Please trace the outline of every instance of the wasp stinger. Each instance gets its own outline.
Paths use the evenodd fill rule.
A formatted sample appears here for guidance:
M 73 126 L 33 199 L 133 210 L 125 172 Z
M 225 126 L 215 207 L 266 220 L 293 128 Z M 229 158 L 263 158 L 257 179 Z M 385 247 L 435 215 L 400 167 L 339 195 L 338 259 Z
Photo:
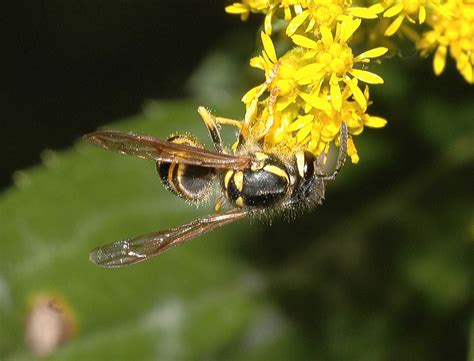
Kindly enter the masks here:
M 315 157 L 310 151 L 298 151 L 288 156 L 265 150 L 258 141 L 241 137 L 233 152 L 227 152 L 221 139 L 217 124 L 230 124 L 242 127 L 242 121 L 214 117 L 203 107 L 199 107 L 198 111 L 202 117 L 215 147 L 215 151 L 206 150 L 197 140 L 188 135 L 176 135 L 165 140 L 132 133 L 115 131 L 97 131 L 84 136 L 85 140 L 102 148 L 155 161 L 159 175 L 165 187 L 171 192 L 188 201 L 195 202 L 201 201 L 210 195 L 212 183 L 219 182 L 221 194 L 216 204 L 216 211 L 225 205 L 229 210 L 199 218 L 189 223 L 160 231 L 98 247 L 91 251 L 90 256 L 91 261 L 103 267 L 120 267 L 146 260 L 171 248 L 228 223 L 244 218 L 249 215 L 260 214 L 270 210 L 283 210 L 299 208 L 311 208 L 321 203 L 324 197 L 325 183 L 335 178 L 345 162 L 348 135 L 347 126 L 342 122 L 340 133 L 340 149 L 335 169 L 331 174 L 323 174 L 323 157 Z

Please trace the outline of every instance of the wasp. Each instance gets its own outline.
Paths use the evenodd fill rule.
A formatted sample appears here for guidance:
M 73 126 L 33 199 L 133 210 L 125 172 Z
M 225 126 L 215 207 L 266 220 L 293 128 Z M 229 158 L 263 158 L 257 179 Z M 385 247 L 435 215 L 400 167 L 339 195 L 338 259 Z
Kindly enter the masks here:
M 216 213 L 193 220 L 189 223 L 94 248 L 90 253 L 90 260 L 100 266 L 108 268 L 125 266 L 147 260 L 169 249 L 229 223 L 239 220 L 251 215 L 259 215 L 272 211 L 281 211 L 315 207 L 323 202 L 326 182 L 334 180 L 345 163 L 348 136 L 347 125 L 342 121 L 340 132 L 340 148 L 334 171 L 328 174 L 323 174 L 324 156 L 315 157 L 311 152 L 302 150 L 290 155 L 264 150 L 261 143 L 241 136 L 232 151 L 227 151 L 221 138 L 218 124 L 228 124 L 242 126 L 240 121 L 214 117 L 205 107 L 199 107 L 198 111 L 203 119 L 212 140 L 215 150 L 206 150 L 193 136 L 178 134 L 164 140 L 129 132 L 111 131 L 97 131 L 83 136 L 86 141 L 105 149 L 154 161 L 160 178 L 166 189 L 189 202 L 199 202 L 209 198 L 214 183 L 219 185 L 220 195 L 215 207 Z M 228 210 L 220 212 L 224 205 Z

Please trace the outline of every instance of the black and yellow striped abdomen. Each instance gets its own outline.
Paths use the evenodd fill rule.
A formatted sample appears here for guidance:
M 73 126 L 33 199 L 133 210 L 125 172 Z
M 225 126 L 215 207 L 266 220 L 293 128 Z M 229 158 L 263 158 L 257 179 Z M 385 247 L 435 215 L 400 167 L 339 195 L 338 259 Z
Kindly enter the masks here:
M 215 171 L 213 168 L 188 165 L 179 162 L 173 163 L 169 163 L 157 162 L 157 171 L 166 189 L 182 198 L 186 200 L 195 202 L 204 200 L 209 194 L 213 179 L 215 175 Z M 184 135 L 179 135 L 168 138 L 168 141 L 179 144 L 184 144 L 199 148 L 203 147 L 194 138 Z

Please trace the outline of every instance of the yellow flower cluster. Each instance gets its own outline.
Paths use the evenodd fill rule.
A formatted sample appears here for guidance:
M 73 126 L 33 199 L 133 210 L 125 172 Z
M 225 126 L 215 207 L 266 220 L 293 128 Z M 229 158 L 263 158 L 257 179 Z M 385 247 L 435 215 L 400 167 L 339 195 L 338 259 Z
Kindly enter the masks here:
M 416 23 L 416 18 L 419 24 L 424 24 L 426 17 L 427 9 L 434 9 L 439 6 L 439 1 L 435 0 L 388 0 L 374 5 L 378 12 L 383 13 L 383 17 L 391 19 L 391 18 L 395 18 L 385 30 L 385 36 L 393 36 L 399 29 L 405 19 L 412 23 Z
M 353 6 L 352 0 L 242 0 L 226 7 L 227 13 L 238 14 L 244 21 L 252 12 L 265 14 L 264 30 L 261 34 L 263 51 L 260 55 L 250 60 L 250 65 L 265 72 L 265 81 L 245 94 L 243 98 L 247 110 L 242 135 L 262 142 L 266 148 L 278 147 L 281 151 L 293 152 L 299 149 L 309 150 L 316 155 L 327 152 L 331 143 L 337 143 L 342 120 L 347 123 L 350 135 L 348 153 L 355 164 L 359 159 L 352 137 L 360 134 L 365 126 L 379 128 L 387 124 L 385 119 L 369 115 L 366 110 L 370 103 L 368 85 L 384 83 L 381 77 L 367 70 L 370 61 L 387 53 L 387 47 L 378 46 L 355 56 L 352 38 L 364 20 L 379 19 L 378 23 L 370 28 L 367 39 L 385 44 L 394 43 L 378 36 L 390 37 L 396 34 L 403 35 L 415 42 L 423 56 L 435 51 L 433 63 L 435 73 L 439 75 L 444 69 L 448 52 L 455 60 L 459 71 L 468 83 L 474 83 L 474 0 L 372 0 L 367 7 Z M 272 39 L 276 21 L 285 24 L 284 34 L 277 34 L 286 41 L 285 53 L 278 55 Z M 414 30 L 410 24 L 415 24 L 419 28 Z
M 382 0 L 369 8 L 384 18 L 390 19 L 391 23 L 385 28 L 384 36 L 391 36 L 400 33 L 415 41 L 422 55 L 426 55 L 436 49 L 433 64 L 436 76 L 441 74 L 445 66 L 448 47 L 451 55 L 455 60 L 459 71 L 468 83 L 473 83 L 474 45 L 474 0 Z M 410 27 L 409 24 L 424 24 L 417 29 L 422 33 L 421 38 L 417 31 Z
M 438 75 L 442 73 L 445 67 L 448 48 L 450 54 L 455 60 L 459 71 L 468 83 L 474 84 L 473 68 L 474 66 L 474 1 L 452 0 L 447 0 L 443 5 L 436 8 L 427 18 L 427 23 L 431 29 L 424 33 L 417 44 L 423 55 L 425 55 L 435 50 L 433 62 L 434 73 Z
M 262 54 L 250 60 L 250 65 L 264 71 L 266 81 L 247 92 L 242 99 L 246 106 L 245 127 L 243 127 L 243 136 L 262 142 L 266 150 L 277 147 L 281 153 L 291 153 L 300 149 L 309 150 L 316 155 L 327 153 L 332 142 L 338 143 L 339 130 L 343 121 L 347 124 L 351 136 L 348 143 L 348 154 L 355 164 L 360 160 L 353 141 L 352 136 L 360 134 L 365 126 L 377 128 L 386 125 L 385 119 L 367 114 L 367 108 L 370 103 L 368 86 L 363 87 L 360 83 L 371 84 L 383 84 L 383 78 L 364 69 L 372 60 L 385 54 L 388 48 L 378 47 L 355 56 L 350 45 L 350 39 L 362 23 L 360 18 L 377 18 L 377 13 L 370 8 L 352 7 L 348 0 L 255 0 L 249 1 L 245 0 L 225 8 L 229 13 L 240 14 L 244 19 L 252 12 L 261 12 L 266 13 L 264 30 L 261 34 L 263 49 Z M 287 22 L 286 37 L 290 45 L 287 52 L 278 57 L 271 35 L 273 22 L 280 16 Z

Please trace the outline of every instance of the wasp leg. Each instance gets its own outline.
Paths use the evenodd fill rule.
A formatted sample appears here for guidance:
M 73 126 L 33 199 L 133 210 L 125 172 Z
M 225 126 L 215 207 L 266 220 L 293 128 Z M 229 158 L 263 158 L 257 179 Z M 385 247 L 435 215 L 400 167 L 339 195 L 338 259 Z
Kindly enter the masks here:
M 232 126 L 238 128 L 240 131 L 243 127 L 243 121 L 229 118 L 221 117 L 215 117 L 215 119 L 219 124 Z
M 342 121 L 340 132 L 340 148 L 336 164 L 335 170 L 331 174 L 323 175 L 317 175 L 317 179 L 328 180 L 334 180 L 339 172 L 342 168 L 346 160 L 347 150 L 348 134 L 347 125 Z
M 220 153 L 224 153 L 224 147 L 220 133 L 217 127 L 217 122 L 215 117 L 203 106 L 198 107 L 198 112 L 201 116 L 209 132 L 211 138 L 214 144 L 216 151 Z

